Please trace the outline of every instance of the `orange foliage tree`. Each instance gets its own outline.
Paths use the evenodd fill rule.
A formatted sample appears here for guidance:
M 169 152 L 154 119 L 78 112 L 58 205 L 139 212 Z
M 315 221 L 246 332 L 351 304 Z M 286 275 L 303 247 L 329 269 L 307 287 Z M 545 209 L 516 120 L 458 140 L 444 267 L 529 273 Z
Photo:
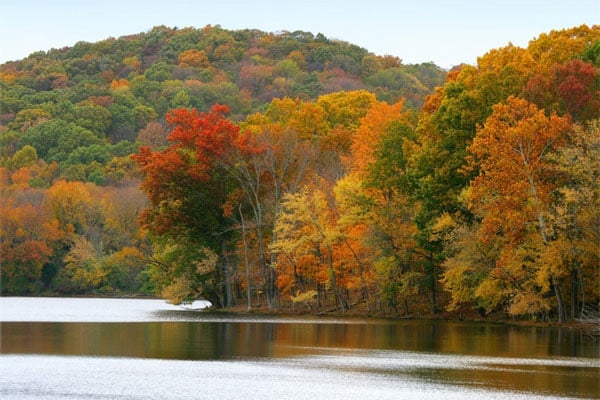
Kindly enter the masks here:
M 0 202 L 0 259 L 2 259 L 1 277 L 2 281 L 2 293 L 21 295 L 31 293 L 35 293 L 43 287 L 42 276 L 44 265 L 50 260 L 55 246 L 64 238 L 64 232 L 61 230 L 57 219 L 52 218 L 47 208 L 36 206 L 30 203 L 18 204 L 13 200 L 4 201 Z
M 498 246 L 499 250 L 494 268 L 483 278 L 474 294 L 484 299 L 495 298 L 489 304 L 506 301 L 510 313 L 518 315 L 549 311 L 550 304 L 546 294 L 553 288 L 560 321 L 565 318 L 561 284 L 565 271 L 561 269 L 548 270 L 538 261 L 551 244 L 547 218 L 552 191 L 556 189 L 558 184 L 555 168 L 548 156 L 565 144 L 567 131 L 570 127 L 570 120 L 553 115 L 548 117 L 534 105 L 522 99 L 510 97 L 506 103 L 495 105 L 494 111 L 469 147 L 471 167 L 479 169 L 479 174 L 471 183 L 468 199 L 470 209 L 481 219 L 479 234 L 484 244 Z M 446 272 L 446 280 L 451 280 L 453 272 Z

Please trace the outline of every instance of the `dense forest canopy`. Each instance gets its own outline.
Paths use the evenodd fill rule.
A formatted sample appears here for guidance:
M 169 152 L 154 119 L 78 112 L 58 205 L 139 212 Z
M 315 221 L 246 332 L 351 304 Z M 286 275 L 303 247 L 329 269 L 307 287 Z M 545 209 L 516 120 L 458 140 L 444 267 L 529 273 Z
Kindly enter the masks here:
M 144 33 L 37 53 L 0 66 L 0 247 L 2 294 L 156 294 L 178 303 L 204 297 L 220 308 L 241 305 L 251 309 L 351 312 L 384 315 L 419 315 L 444 311 L 566 321 L 598 306 L 600 298 L 600 26 L 583 26 L 541 34 L 524 49 L 510 44 L 482 55 L 475 66 L 464 65 L 447 72 L 432 64 L 405 65 L 396 57 L 375 55 L 355 45 L 306 32 L 229 31 L 218 26 L 178 29 L 161 26 Z

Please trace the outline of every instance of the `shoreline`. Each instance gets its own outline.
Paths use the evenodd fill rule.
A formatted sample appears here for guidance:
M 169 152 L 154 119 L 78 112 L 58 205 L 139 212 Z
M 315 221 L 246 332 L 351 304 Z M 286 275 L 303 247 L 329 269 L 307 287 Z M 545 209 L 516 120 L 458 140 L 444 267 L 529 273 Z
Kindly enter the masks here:
M 250 315 L 276 317 L 305 317 L 347 319 L 365 319 L 399 321 L 417 321 L 421 320 L 426 321 L 435 321 L 465 323 L 475 323 L 520 326 L 527 327 L 552 328 L 565 328 L 578 329 L 590 334 L 596 340 L 600 340 L 600 325 L 594 322 L 590 322 L 574 320 L 563 323 L 559 323 L 555 321 L 537 321 L 531 320 L 502 318 L 497 315 L 488 318 L 477 316 L 475 312 L 467 316 L 460 317 L 458 313 L 454 313 L 443 311 L 437 314 L 401 315 L 392 315 L 376 313 L 362 313 L 355 310 L 349 312 L 331 311 L 323 311 L 316 313 L 297 311 L 291 310 L 286 308 L 270 311 L 264 307 L 255 307 L 249 310 L 246 305 L 237 305 L 231 307 L 218 309 L 210 308 L 200 311 L 203 312 L 237 315 Z M 596 329 L 597 333 L 593 334 Z
M 270 311 L 266 306 L 256 306 L 248 310 L 247 305 L 235 305 L 230 307 L 219 308 L 209 307 L 199 310 L 197 312 L 238 315 L 253 315 L 258 316 L 298 318 L 305 317 L 347 319 L 365 319 L 399 321 L 405 320 L 410 321 L 439 321 L 473 323 L 485 323 L 503 325 L 538 327 L 544 328 L 553 327 L 579 329 L 587 333 L 596 340 L 600 340 L 600 323 L 592 321 L 571 320 L 561 324 L 556 321 L 547 321 L 507 318 L 498 313 L 491 314 L 487 317 L 482 317 L 474 311 L 467 313 L 441 311 L 437 314 L 431 313 L 418 313 L 406 315 L 392 315 L 379 312 L 363 310 L 358 308 L 344 311 L 333 309 L 311 312 L 285 307 Z M 52 293 L 46 293 L 38 295 L 9 295 L 0 295 L 0 300 L 4 297 L 67 298 L 78 298 L 119 299 L 162 300 L 170 304 L 167 300 L 157 296 L 141 294 L 127 294 L 117 295 L 95 294 L 63 295 Z

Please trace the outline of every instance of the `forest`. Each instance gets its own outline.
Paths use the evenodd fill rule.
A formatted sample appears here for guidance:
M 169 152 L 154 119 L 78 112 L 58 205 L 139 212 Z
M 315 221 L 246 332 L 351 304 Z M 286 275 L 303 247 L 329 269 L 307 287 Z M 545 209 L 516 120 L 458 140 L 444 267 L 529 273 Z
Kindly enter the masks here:
M 432 63 L 405 65 L 398 57 L 376 55 L 349 43 L 302 31 L 269 33 L 253 30 L 228 31 L 217 25 L 199 29 L 156 27 L 144 33 L 34 53 L 24 59 L 0 65 L 0 247 L 1 295 L 52 295 L 159 296 L 177 304 L 204 298 L 216 307 L 258 311 L 411 317 L 438 315 L 564 322 L 577 319 L 600 306 L 600 26 L 583 26 L 540 34 L 524 48 L 509 44 L 480 56 L 476 65 L 460 65 L 447 72 Z

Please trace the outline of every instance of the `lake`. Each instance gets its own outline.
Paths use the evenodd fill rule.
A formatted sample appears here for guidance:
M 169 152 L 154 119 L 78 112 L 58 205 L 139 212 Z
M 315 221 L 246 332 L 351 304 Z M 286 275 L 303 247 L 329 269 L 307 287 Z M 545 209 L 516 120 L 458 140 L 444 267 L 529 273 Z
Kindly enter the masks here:
M 2 297 L 0 301 L 0 398 L 7 399 L 363 399 L 499 399 L 600 398 L 600 345 L 575 328 L 515 326 L 503 324 L 419 320 L 345 319 L 339 318 L 262 316 L 202 311 L 207 303 L 199 302 L 186 306 L 172 306 L 161 300 L 132 299 L 26 298 Z

